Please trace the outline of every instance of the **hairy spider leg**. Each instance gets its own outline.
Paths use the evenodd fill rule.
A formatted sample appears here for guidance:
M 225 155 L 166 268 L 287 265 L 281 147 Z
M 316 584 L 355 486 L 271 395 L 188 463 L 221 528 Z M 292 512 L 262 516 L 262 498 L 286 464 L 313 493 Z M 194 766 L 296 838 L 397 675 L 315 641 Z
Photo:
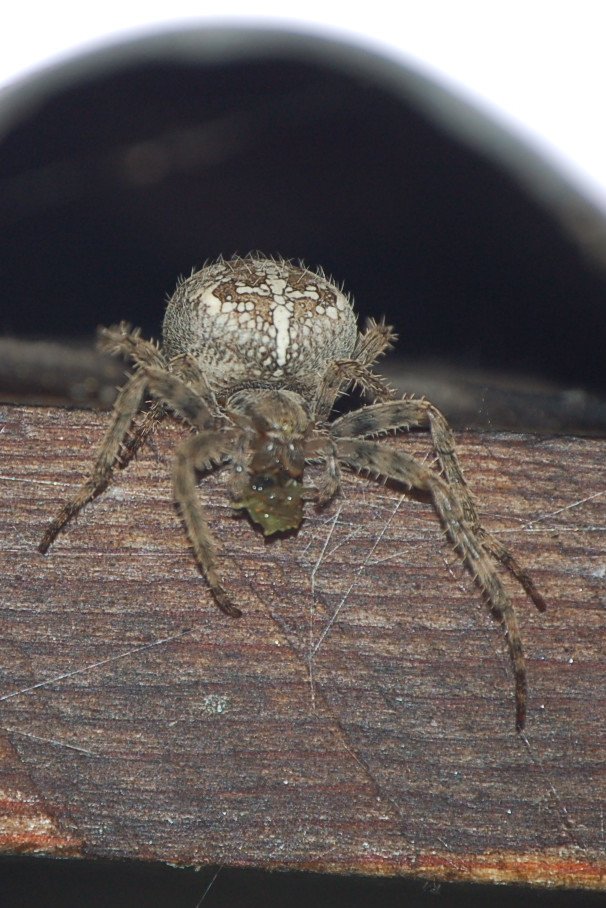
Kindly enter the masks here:
M 166 405 L 160 400 L 156 400 L 144 415 L 142 421 L 129 432 L 120 450 L 117 466 L 123 470 L 133 458 L 157 425 L 167 414 Z M 220 417 L 220 411 L 214 394 L 196 362 L 190 354 L 180 354 L 168 363 L 168 370 L 183 382 L 188 384 L 208 405 L 214 415 Z M 138 364 L 145 364 L 137 357 Z M 162 369 L 162 363 L 157 367 Z
M 367 471 L 371 474 L 393 480 L 407 487 L 429 492 L 437 512 L 455 549 L 460 553 L 474 580 L 485 596 L 493 612 L 504 626 L 515 677 L 516 727 L 519 732 L 524 727 L 526 712 L 527 688 L 524 657 L 519 628 L 513 607 L 475 529 L 467 523 L 457 496 L 440 476 L 424 466 L 409 454 L 387 448 L 374 441 L 351 438 L 345 438 L 337 440 L 337 452 L 339 460 L 358 472 Z
M 359 331 L 352 358 L 367 366 L 371 366 L 394 346 L 397 336 L 392 327 L 386 324 L 383 317 L 379 322 L 370 317 L 366 323 L 364 331 Z
M 312 412 L 316 420 L 327 419 L 337 399 L 349 384 L 356 384 L 363 392 L 374 400 L 385 400 L 393 398 L 395 392 L 383 377 L 373 372 L 371 367 L 385 352 L 391 348 L 397 336 L 384 321 L 378 322 L 369 318 L 365 331 L 359 332 L 351 359 L 335 361 L 329 364 L 318 386 L 312 406 Z
M 143 371 L 145 375 L 147 388 L 152 395 L 157 398 L 163 405 L 188 422 L 192 427 L 201 431 L 215 425 L 216 419 L 206 403 L 197 392 L 181 379 L 160 368 L 152 367 L 145 367 Z
M 162 365 L 154 366 L 140 365 L 121 390 L 115 402 L 110 423 L 101 444 L 91 475 L 80 488 L 74 497 L 67 502 L 45 532 L 38 548 L 41 553 L 45 553 L 61 530 L 84 506 L 103 492 L 109 484 L 116 466 L 123 468 L 130 462 L 158 419 L 163 415 L 163 404 L 168 405 L 195 427 L 202 428 L 214 419 L 207 406 L 181 379 L 164 372 Z M 155 361 L 164 364 L 163 357 L 154 345 L 131 334 L 114 339 L 129 345 L 131 356 L 140 362 Z M 150 420 L 142 425 L 127 439 L 133 420 L 143 404 L 146 391 L 161 399 L 161 409 L 152 408 Z
M 367 395 L 373 399 L 388 399 L 393 397 L 395 392 L 383 377 L 373 372 L 370 368 L 356 360 L 339 360 L 329 365 L 324 374 L 312 406 L 312 411 L 315 419 L 320 420 L 327 419 L 337 399 L 345 389 L 347 385 L 356 385 Z
M 394 430 L 406 430 L 413 427 L 429 427 L 441 470 L 447 481 L 454 491 L 466 522 L 482 541 L 483 547 L 514 576 L 539 611 L 545 611 L 546 603 L 531 578 L 504 545 L 495 537 L 482 527 L 473 498 L 460 467 L 453 434 L 444 416 L 434 405 L 423 399 L 405 399 L 388 401 L 367 406 L 339 417 L 331 425 L 331 435 L 339 437 L 362 437 Z
M 314 502 L 318 507 L 323 507 L 335 497 L 341 488 L 341 477 L 335 443 L 329 436 L 316 434 L 306 441 L 304 453 L 307 462 L 315 462 L 321 459 L 323 470 L 322 475 L 315 487 L 308 487 L 305 497 Z
M 173 474 L 174 495 L 179 507 L 197 561 L 221 610 L 231 617 L 240 617 L 242 613 L 231 601 L 219 578 L 215 554 L 216 544 L 202 512 L 197 493 L 197 471 L 207 470 L 229 456 L 236 437 L 225 431 L 214 431 L 191 436 L 180 447 L 177 452 Z
M 79 489 L 75 496 L 65 504 L 46 530 L 38 547 L 39 552 L 45 553 L 63 528 L 84 506 L 103 492 L 110 483 L 114 467 L 118 461 L 122 444 L 131 424 L 143 401 L 146 385 L 146 375 L 137 371 L 121 389 L 115 402 L 110 423 L 100 446 L 97 457 L 90 476 Z
M 117 325 L 99 329 L 98 334 L 97 346 L 100 351 L 113 355 L 119 355 L 132 360 L 137 367 L 153 366 L 166 369 L 166 361 L 157 343 L 140 338 L 140 329 L 132 329 L 129 323 L 123 321 Z M 121 469 L 126 468 L 158 423 L 167 414 L 161 402 L 155 402 L 145 414 L 139 425 L 131 426 L 122 443 L 114 467 Z

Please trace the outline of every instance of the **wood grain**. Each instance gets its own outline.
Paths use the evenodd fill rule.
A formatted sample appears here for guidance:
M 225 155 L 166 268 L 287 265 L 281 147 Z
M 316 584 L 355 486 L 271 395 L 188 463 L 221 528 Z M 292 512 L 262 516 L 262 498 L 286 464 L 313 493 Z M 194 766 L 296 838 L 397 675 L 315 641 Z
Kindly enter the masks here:
M 221 548 L 226 581 L 245 613 L 239 621 L 220 614 L 196 568 L 171 498 L 169 462 L 184 429 L 166 422 L 139 458 L 42 556 L 35 549 L 45 526 L 88 468 L 108 415 L 89 412 L 7 406 L 0 408 L 0 846 L 3 850 L 151 859 L 185 865 L 217 864 L 424 876 L 435 879 L 495 880 L 606 888 L 606 491 L 603 440 L 474 433 L 460 436 L 460 455 L 487 526 L 501 536 L 531 570 L 550 605 L 546 615 L 536 613 L 513 582 L 505 578 L 520 618 L 527 657 L 530 695 L 526 735 L 514 731 L 513 682 L 502 633 L 445 541 L 431 506 L 364 479 L 348 476 L 345 496 L 320 515 L 311 508 L 300 533 L 268 543 L 228 506 L 223 474 L 203 480 L 200 493 Z M 430 451 L 425 434 L 388 441 L 424 457 Z

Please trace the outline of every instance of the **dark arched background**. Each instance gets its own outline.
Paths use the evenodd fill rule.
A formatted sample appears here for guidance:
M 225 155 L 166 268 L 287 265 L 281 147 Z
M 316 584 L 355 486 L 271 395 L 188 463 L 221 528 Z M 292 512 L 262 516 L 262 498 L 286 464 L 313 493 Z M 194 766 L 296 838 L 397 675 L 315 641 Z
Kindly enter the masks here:
M 418 75 L 363 51 L 308 37 L 256 31 L 205 30 L 157 37 L 107 49 L 37 77 L 16 97 L 0 148 L 0 207 L 2 295 L 0 332 L 21 337 L 90 338 L 96 326 L 125 318 L 157 337 L 165 300 L 178 276 L 221 254 L 258 250 L 321 265 L 352 292 L 361 315 L 385 313 L 401 335 L 399 351 L 404 358 L 438 358 L 446 364 L 530 375 L 576 388 L 603 389 L 605 273 L 539 198 L 533 196 L 505 165 L 446 129 L 424 103 Z

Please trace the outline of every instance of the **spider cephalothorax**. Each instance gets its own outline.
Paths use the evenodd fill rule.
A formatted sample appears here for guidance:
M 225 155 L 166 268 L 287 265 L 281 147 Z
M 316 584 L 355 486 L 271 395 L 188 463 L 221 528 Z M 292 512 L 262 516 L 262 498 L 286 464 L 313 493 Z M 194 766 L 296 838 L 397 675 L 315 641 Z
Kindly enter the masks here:
M 325 276 L 289 262 L 252 256 L 213 263 L 180 282 L 166 309 L 161 347 L 143 339 L 125 323 L 101 331 L 100 346 L 107 352 L 130 356 L 136 368 L 119 394 L 91 475 L 49 526 L 38 548 L 44 553 L 68 520 L 109 485 L 114 468 L 127 466 L 156 423 L 171 411 L 187 421 L 194 431 L 177 450 L 173 477 L 174 491 L 198 563 L 220 608 L 232 617 L 242 614 L 229 597 L 217 568 L 214 543 L 197 497 L 198 473 L 222 464 L 230 471 L 230 491 L 233 507 L 245 510 L 267 535 L 299 528 L 306 498 L 324 505 L 340 491 L 340 464 L 428 493 L 451 540 L 506 631 L 516 682 L 516 726 L 523 728 L 526 710 L 526 683 L 524 657 L 515 613 L 494 565 L 498 560 L 515 576 L 540 610 L 546 607 L 533 582 L 501 542 L 483 529 L 459 466 L 452 433 L 442 414 L 425 399 L 399 399 L 372 367 L 396 338 L 389 326 L 371 320 L 359 333 L 351 303 L 343 292 Z M 403 451 L 386 446 L 372 436 L 416 426 L 430 427 L 440 470 L 426 466 Z M 330 420 L 336 399 L 355 382 L 373 402 Z M 321 465 L 321 479 L 314 487 L 305 483 L 305 464 L 312 461 Z M 154 401 L 136 427 L 133 422 L 150 394 Z

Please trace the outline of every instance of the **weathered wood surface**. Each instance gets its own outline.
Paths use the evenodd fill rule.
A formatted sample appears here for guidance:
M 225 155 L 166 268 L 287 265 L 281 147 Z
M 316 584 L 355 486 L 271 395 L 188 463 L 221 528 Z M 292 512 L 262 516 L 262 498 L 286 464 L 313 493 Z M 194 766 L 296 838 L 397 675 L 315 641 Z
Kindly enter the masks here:
M 460 437 L 460 454 L 487 526 L 500 535 L 529 567 L 550 605 L 545 616 L 535 612 L 515 584 L 505 578 L 520 618 L 527 655 L 530 695 L 526 734 L 514 732 L 513 682 L 502 633 L 445 541 L 431 507 L 364 479 L 349 477 L 345 497 L 320 516 L 311 509 L 298 535 L 268 543 L 229 508 L 221 474 L 203 481 L 200 492 L 223 553 L 226 576 L 246 614 L 232 621 L 216 609 L 194 563 L 171 498 L 169 464 L 183 429 L 166 422 L 139 458 L 57 541 L 46 557 L 35 550 L 45 525 L 85 473 L 108 416 L 91 412 L 5 406 L 0 409 L 0 847 L 4 850 L 153 859 L 182 864 L 206 863 L 421 875 L 438 879 L 521 880 L 567 886 L 606 887 L 606 501 L 603 440 L 467 433 Z M 428 439 L 419 434 L 393 441 L 424 457 Z

